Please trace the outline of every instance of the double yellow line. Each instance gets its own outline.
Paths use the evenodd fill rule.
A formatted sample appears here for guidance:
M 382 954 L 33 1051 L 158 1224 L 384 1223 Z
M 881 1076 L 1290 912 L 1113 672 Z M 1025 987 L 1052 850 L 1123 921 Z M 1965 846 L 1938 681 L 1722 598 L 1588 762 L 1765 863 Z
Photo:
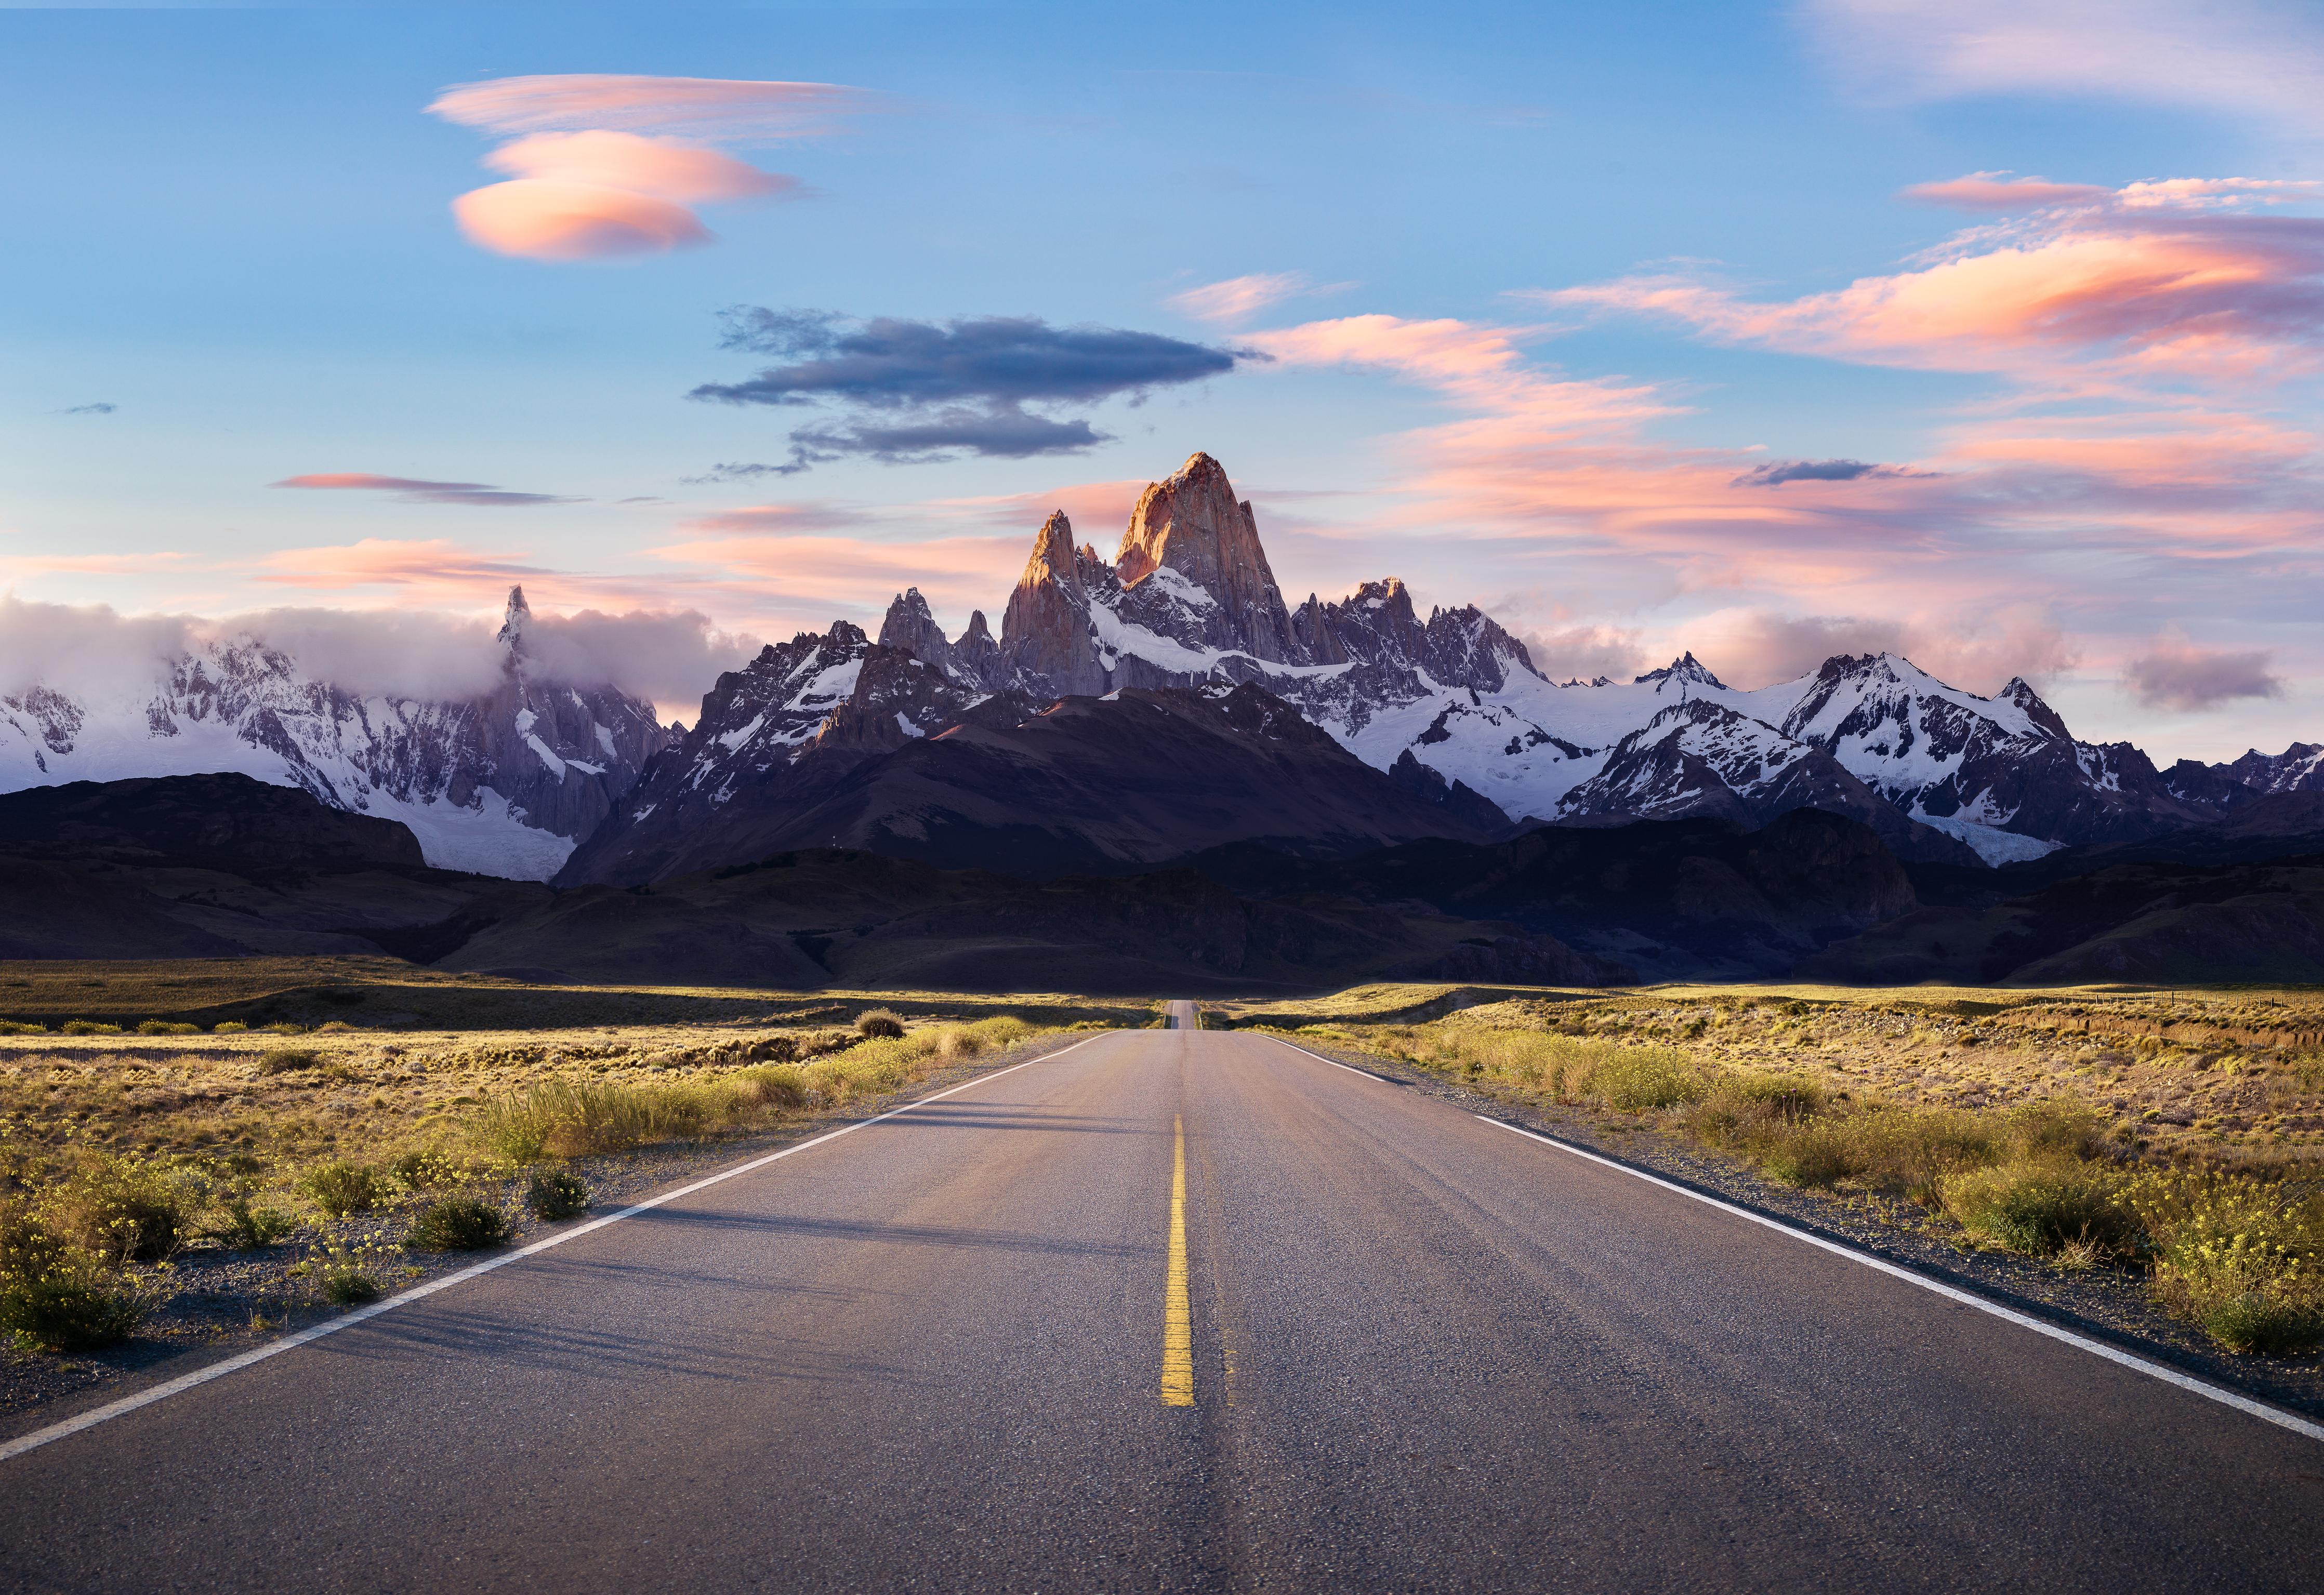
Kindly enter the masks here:
M 1163 1351 L 1160 1378 L 1160 1399 L 1165 1406 L 1191 1406 L 1194 1404 L 1185 1231 L 1185 1162 L 1183 1116 L 1174 1117 L 1175 1138 Z

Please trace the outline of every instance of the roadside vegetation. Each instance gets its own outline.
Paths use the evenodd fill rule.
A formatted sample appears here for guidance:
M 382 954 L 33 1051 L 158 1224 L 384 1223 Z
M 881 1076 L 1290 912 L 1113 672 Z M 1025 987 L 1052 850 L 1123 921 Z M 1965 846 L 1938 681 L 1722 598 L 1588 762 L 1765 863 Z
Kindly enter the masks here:
M 1958 1246 L 2018 1252 L 2065 1270 L 2135 1269 L 2158 1303 L 2231 1351 L 2297 1356 L 2324 1348 L 2324 997 L 2310 991 L 2072 992 L 1685 989 L 1571 996 L 1402 987 L 1340 993 L 1323 1011 L 1246 1006 L 1231 1019 L 1372 1052 L 1497 1094 L 1584 1110 L 1609 1129 L 1659 1131 L 1720 1152 L 1785 1185 L 1831 1194 L 1952 1233 Z
M 511 982 L 444 982 L 445 1012 L 400 1012 L 390 1026 L 320 1016 L 381 1007 L 346 1001 L 347 985 L 251 994 L 246 960 L 221 973 L 242 1011 L 271 1000 L 311 1019 L 71 1020 L 14 1015 L 0 1029 L 0 1344 L 25 1353 L 88 1352 L 143 1332 L 177 1339 L 273 1327 L 302 1312 L 364 1305 L 475 1249 L 503 1244 L 523 1225 L 568 1222 L 588 1212 L 611 1161 L 664 1148 L 681 1157 L 881 1096 L 1061 1028 L 1143 1022 L 1146 1006 L 1027 1001 L 1034 1020 L 1010 1011 L 1008 1000 L 883 992 L 877 1005 L 854 994 L 701 993 L 698 1023 L 669 991 L 596 993 L 540 988 L 542 1007 L 592 1022 L 515 1028 Z M 216 992 L 114 965 L 107 977 L 149 998 L 162 991 L 197 1003 Z M 679 1022 L 624 1023 L 641 1003 Z M 219 1301 L 241 1303 L 239 1323 L 221 1325 Z M 490 1028 L 452 1028 L 445 1019 L 475 1019 L 481 1005 Z M 387 999 L 401 1010 L 424 1006 L 401 990 Z

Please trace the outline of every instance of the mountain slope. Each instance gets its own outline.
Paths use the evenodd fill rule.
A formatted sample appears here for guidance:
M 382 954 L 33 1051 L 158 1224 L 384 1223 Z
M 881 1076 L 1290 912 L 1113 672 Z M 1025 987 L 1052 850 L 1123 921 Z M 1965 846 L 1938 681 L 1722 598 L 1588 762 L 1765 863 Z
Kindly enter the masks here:
M 647 760 L 669 740 L 647 705 L 604 686 L 580 686 L 541 676 L 533 666 L 526 635 L 530 613 L 521 589 L 512 590 L 501 638 L 502 681 L 485 696 L 453 703 L 360 695 L 306 674 L 291 656 L 248 638 L 228 639 L 161 664 L 152 682 L 108 699 L 78 699 L 40 685 L 0 699 L 0 792 L 84 780 L 227 772 L 305 791 L 332 807 L 406 824 L 432 865 L 530 879 L 546 879 L 627 789 Z
M 991 868 L 1033 876 L 1151 865 L 1228 842 L 1265 837 L 1296 852 L 1333 853 L 1426 835 L 1481 836 L 1483 814 L 1461 807 L 1453 793 L 1420 793 L 1363 764 L 1281 701 L 1251 686 L 1191 690 L 1123 688 L 1100 697 L 1068 696 L 1037 712 L 1013 697 L 954 696 L 942 704 L 954 723 L 930 735 L 885 735 L 896 715 L 864 701 L 875 670 L 939 695 L 936 674 L 911 657 L 829 637 L 814 642 L 813 659 L 853 651 L 864 661 L 850 705 L 827 715 L 816 737 L 766 744 L 747 766 L 734 762 L 759 743 L 716 729 L 753 704 L 738 682 L 726 704 L 712 705 L 678 756 L 658 765 L 614 819 L 574 858 L 559 882 L 632 884 L 806 846 L 861 847 L 948 867 Z M 806 678 L 809 665 L 762 661 L 786 685 Z M 861 723 L 882 735 L 847 736 Z

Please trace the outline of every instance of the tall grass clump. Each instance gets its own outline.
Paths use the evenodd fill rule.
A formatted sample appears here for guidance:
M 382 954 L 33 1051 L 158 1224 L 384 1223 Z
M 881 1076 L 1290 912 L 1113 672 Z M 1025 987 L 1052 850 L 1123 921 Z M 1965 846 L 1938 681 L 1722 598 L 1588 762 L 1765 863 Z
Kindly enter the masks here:
M 2144 1240 L 2144 1226 L 2126 1198 L 2126 1177 L 2112 1170 L 2086 1165 L 2020 1161 L 1999 1166 L 1960 1171 L 1940 1180 L 1941 1205 L 1968 1232 L 2010 1250 L 2038 1257 L 2054 1257 L 2077 1246 L 2094 1255 L 2124 1255 L 2136 1250 Z
M 392 1195 L 392 1185 L 386 1174 L 367 1166 L 346 1161 L 331 1161 L 311 1167 L 300 1180 L 300 1190 L 334 1220 L 373 1209 Z
M 928 1028 L 891 1037 L 871 1039 L 805 1063 L 767 1063 L 687 1080 L 639 1083 L 550 1080 L 484 1106 L 470 1123 L 471 1131 L 485 1148 L 518 1166 L 608 1153 L 755 1126 L 785 1112 L 843 1105 L 859 1096 L 881 1094 L 925 1078 L 943 1063 L 1009 1047 L 1035 1034 L 1032 1027 L 1011 1015 L 966 1024 Z
M 2154 1287 L 2164 1305 L 2195 1323 L 2230 1351 L 2273 1355 L 2307 1354 L 2324 1343 L 2324 1195 L 2292 1194 L 2282 1183 L 2233 1176 L 2156 1173 L 2134 1184 L 2127 1197 L 2156 1246 Z
M 1707 1087 L 1703 1075 L 1682 1050 L 1666 1046 L 1627 1045 L 1534 1029 L 1460 1026 L 1415 1033 L 1414 1058 L 1423 1065 L 1472 1081 L 1542 1093 L 1564 1102 L 1594 1102 L 1623 1112 L 1665 1109 L 1699 1100 Z

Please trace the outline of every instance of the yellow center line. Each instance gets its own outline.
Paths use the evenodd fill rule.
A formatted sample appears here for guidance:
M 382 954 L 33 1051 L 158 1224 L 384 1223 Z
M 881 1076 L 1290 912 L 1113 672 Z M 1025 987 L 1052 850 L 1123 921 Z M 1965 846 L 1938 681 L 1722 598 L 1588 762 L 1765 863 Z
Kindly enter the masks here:
M 1194 1405 L 1185 1217 L 1185 1166 L 1183 1117 L 1174 1119 L 1174 1157 L 1163 1352 L 1160 1380 L 1160 1398 L 1164 1405 L 1180 1406 Z

